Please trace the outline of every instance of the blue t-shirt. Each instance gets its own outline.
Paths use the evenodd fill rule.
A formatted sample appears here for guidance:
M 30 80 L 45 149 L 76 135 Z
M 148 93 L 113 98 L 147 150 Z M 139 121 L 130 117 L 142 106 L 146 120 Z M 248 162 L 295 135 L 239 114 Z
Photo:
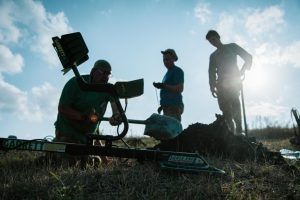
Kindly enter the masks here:
M 162 82 L 168 85 L 172 85 L 172 86 L 185 83 L 184 82 L 184 73 L 182 69 L 174 65 L 170 70 L 169 68 L 162 81 Z M 183 105 L 182 96 L 182 94 L 180 93 L 176 93 L 170 92 L 165 89 L 161 89 L 160 93 L 160 97 L 161 97 L 160 103 L 162 106 L 179 105 Z

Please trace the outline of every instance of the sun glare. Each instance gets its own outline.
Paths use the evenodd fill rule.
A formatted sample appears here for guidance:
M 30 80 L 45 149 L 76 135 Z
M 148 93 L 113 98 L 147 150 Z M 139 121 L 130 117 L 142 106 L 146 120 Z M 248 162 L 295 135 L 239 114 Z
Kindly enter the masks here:
M 267 86 L 270 80 L 268 77 L 269 77 L 265 71 L 265 70 L 260 67 L 254 67 L 256 68 L 252 68 L 250 71 L 246 71 L 246 73 L 244 81 L 244 87 L 248 89 L 248 90 L 252 90 L 259 93 L 260 92 L 264 90 Z

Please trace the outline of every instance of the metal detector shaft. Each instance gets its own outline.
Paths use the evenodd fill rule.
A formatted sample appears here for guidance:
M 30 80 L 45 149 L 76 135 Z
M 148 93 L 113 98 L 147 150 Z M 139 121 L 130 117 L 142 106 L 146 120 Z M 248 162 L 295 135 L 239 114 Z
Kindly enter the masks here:
M 172 117 L 161 115 L 154 113 L 152 115 L 145 120 L 143 120 L 127 119 L 127 123 L 141 124 L 145 125 L 144 134 L 159 140 L 166 140 L 174 138 L 182 132 L 182 124 L 176 119 Z M 109 118 L 108 118 L 103 117 L 102 120 L 107 121 L 109 121 Z
M 131 119 L 127 119 L 128 123 L 138 124 L 142 124 L 146 125 L 147 124 L 147 120 L 139 120 Z M 104 121 L 109 121 L 110 118 L 104 117 L 101 119 Z

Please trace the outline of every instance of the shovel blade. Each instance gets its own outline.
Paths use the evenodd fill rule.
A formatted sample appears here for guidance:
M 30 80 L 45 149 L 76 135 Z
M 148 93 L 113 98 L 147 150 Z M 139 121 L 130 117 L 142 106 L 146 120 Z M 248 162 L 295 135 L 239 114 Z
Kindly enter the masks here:
M 180 122 L 176 119 L 175 118 L 163 115 L 159 115 L 159 114 L 154 113 L 145 121 L 147 122 L 145 128 L 144 135 L 147 135 L 159 140 L 166 140 L 174 138 L 179 135 L 182 131 L 182 126 Z

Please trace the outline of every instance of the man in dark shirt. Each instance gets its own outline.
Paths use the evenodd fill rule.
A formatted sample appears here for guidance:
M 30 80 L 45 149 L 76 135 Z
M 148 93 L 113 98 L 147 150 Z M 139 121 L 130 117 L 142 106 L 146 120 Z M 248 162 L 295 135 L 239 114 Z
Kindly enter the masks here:
M 235 134 L 238 135 L 242 134 L 241 106 L 239 99 L 240 91 L 242 86 L 241 77 L 244 77 L 245 71 L 250 69 L 252 64 L 252 56 L 246 51 L 238 45 L 234 43 L 227 44 L 223 44 L 220 39 L 220 35 L 214 30 L 211 30 L 207 32 L 206 38 L 213 46 L 217 48 L 210 56 L 209 65 L 209 81 L 210 89 L 212 93 L 213 97 L 218 98 L 218 102 L 220 110 L 222 111 L 229 129 Z M 244 64 L 240 70 L 237 64 L 237 56 L 239 56 L 244 60 Z

